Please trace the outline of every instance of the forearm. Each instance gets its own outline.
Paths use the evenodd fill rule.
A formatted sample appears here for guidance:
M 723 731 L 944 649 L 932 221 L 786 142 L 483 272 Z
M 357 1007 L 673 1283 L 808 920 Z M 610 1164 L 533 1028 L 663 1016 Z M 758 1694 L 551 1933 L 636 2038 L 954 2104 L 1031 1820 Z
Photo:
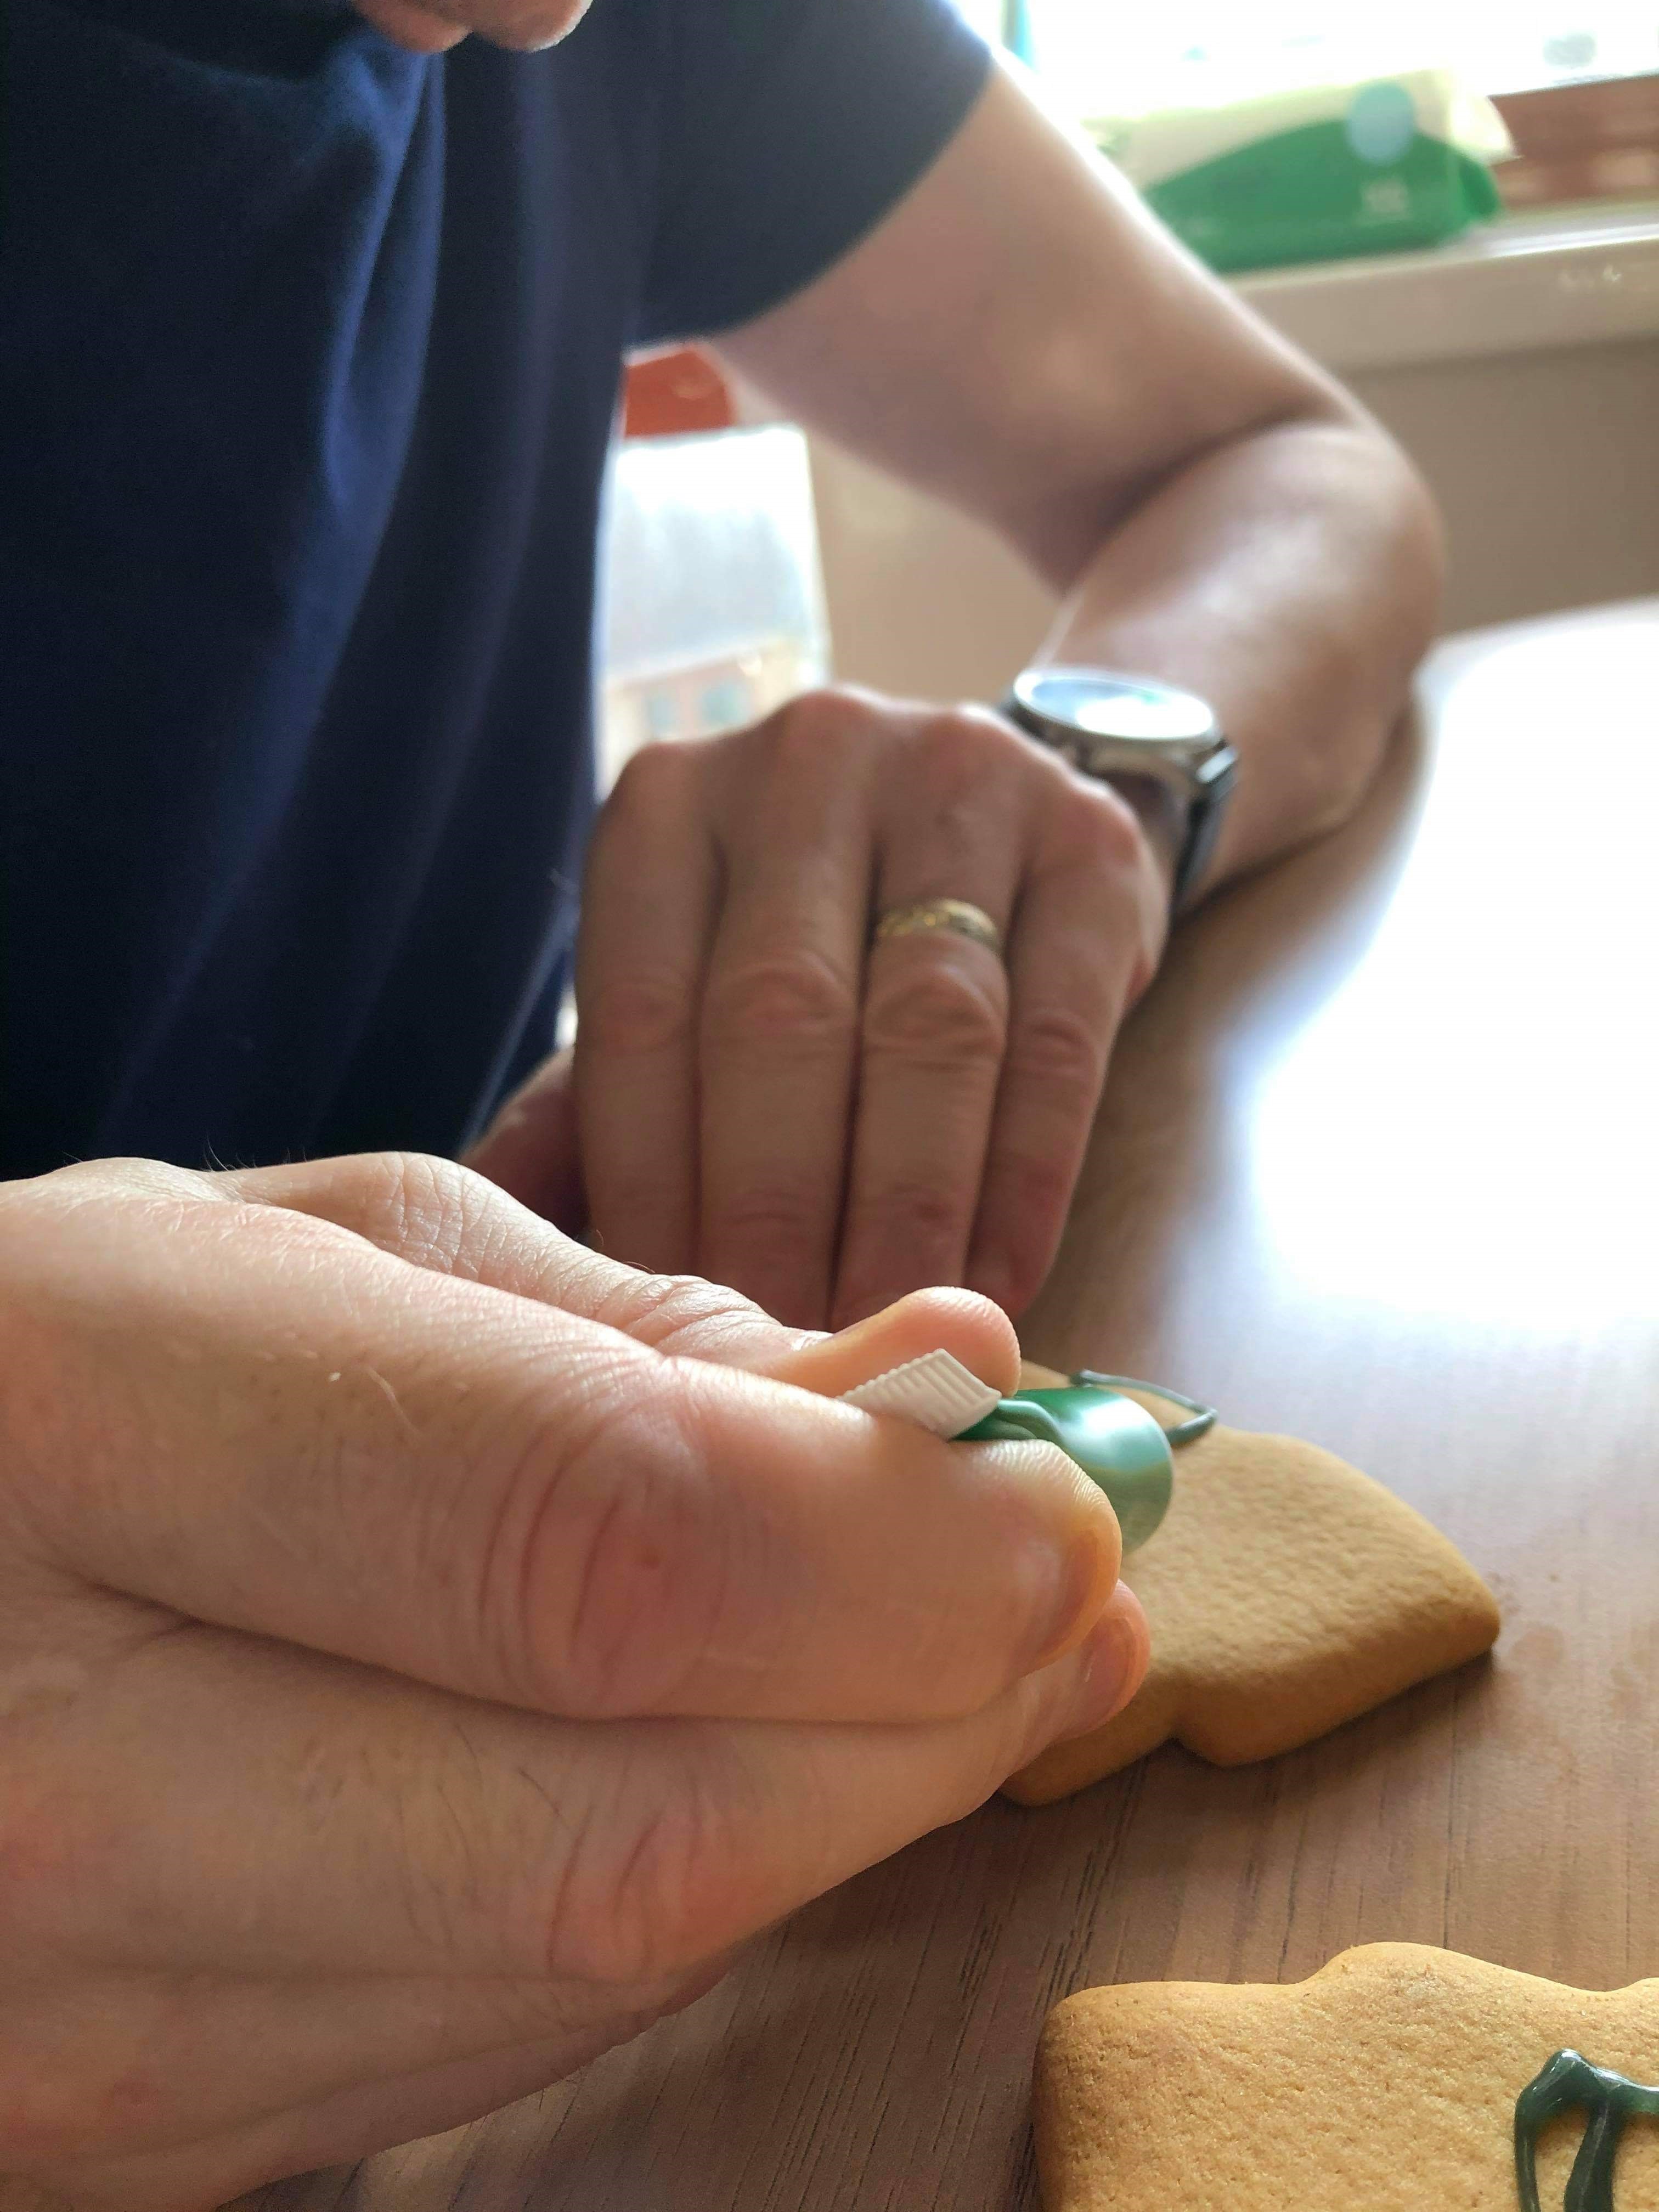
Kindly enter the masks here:
M 1054 126 L 1015 78 L 1000 74 L 933 167 L 873 233 L 805 290 L 720 343 L 738 367 L 821 429 L 989 525 L 1068 598 L 1047 653 L 1158 675 L 1209 697 L 1242 756 L 1240 781 L 1206 881 L 1239 872 L 1339 821 L 1365 788 L 1434 622 L 1441 559 L 1432 507 L 1408 463 L 1351 400 L 1175 244 L 1116 175 Z
M 1229 442 L 1178 469 L 1114 526 L 1074 582 L 1042 655 L 1153 674 L 1199 692 L 1214 705 L 1241 757 L 1239 778 L 1205 889 L 1334 827 L 1352 809 L 1370 782 L 1434 625 L 1443 566 L 1438 522 L 1421 481 L 1391 442 L 1358 416 L 1297 420 Z

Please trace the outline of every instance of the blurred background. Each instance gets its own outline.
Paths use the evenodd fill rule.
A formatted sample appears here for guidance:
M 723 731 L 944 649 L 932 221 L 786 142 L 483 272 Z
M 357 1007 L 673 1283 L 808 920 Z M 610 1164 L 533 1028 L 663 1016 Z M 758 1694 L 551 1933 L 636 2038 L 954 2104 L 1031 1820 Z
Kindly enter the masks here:
M 1452 544 L 1447 628 L 1460 629 L 1659 590 L 1659 6 L 1652 0 L 1395 0 L 1374 23 L 1342 0 L 1173 0 L 1153 9 L 1109 0 L 957 0 L 964 15 L 1030 66 L 1043 97 L 1121 166 L 1168 222 L 1267 319 L 1349 385 L 1413 454 L 1443 505 Z M 612 481 L 606 548 L 605 749 L 610 772 L 641 741 L 734 726 L 828 673 L 905 695 L 995 697 L 1045 631 L 1050 595 L 987 533 L 822 441 L 769 420 L 765 406 L 692 353 L 636 364 Z

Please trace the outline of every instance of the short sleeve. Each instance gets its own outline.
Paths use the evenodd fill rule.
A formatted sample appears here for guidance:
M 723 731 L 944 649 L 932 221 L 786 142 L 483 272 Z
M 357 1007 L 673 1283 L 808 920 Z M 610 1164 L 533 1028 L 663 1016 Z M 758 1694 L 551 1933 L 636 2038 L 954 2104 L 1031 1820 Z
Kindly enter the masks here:
M 749 319 L 806 284 L 872 228 L 931 163 L 973 106 L 989 70 L 989 52 L 947 0 L 674 0 L 674 46 L 662 108 L 656 223 L 635 337 L 641 343 L 714 333 Z

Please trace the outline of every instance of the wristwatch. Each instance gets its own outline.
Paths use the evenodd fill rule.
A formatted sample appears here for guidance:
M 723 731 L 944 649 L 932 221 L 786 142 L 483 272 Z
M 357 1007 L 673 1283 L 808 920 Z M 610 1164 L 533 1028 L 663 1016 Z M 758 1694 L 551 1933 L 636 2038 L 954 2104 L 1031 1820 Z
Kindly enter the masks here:
M 1095 667 L 1056 665 L 1029 668 L 1018 677 L 1000 710 L 1034 738 L 1057 751 L 1083 775 L 1110 782 L 1130 778 L 1150 778 L 1170 793 L 1182 811 L 1171 902 L 1177 912 L 1212 852 L 1226 804 L 1237 780 L 1237 758 L 1212 709 L 1201 697 L 1151 678 Z

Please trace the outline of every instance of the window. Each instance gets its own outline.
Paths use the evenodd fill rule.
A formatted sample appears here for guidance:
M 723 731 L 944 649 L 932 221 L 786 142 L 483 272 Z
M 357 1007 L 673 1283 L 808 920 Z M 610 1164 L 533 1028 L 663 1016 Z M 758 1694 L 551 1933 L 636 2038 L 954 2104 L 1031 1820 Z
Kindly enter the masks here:
M 1357 28 L 1352 0 L 1174 0 L 1150 11 L 1120 0 L 956 0 L 962 11 L 988 38 L 1000 39 L 1032 62 L 1059 101 L 1110 143 L 1112 120 L 1228 102 L 1312 83 L 1351 82 L 1407 68 L 1446 67 L 1497 102 L 1516 151 L 1497 169 L 1498 191 L 1512 210 L 1595 199 L 1649 199 L 1659 197 L 1659 0 L 1397 0 Z
M 1152 10 L 1119 0 L 957 0 L 963 13 L 985 33 L 1018 46 L 1027 35 L 1035 64 L 1086 112 L 1127 112 L 1209 103 L 1322 78 L 1350 78 L 1407 66 L 1449 65 L 1460 70 L 1475 88 L 1491 93 L 1659 71 L 1659 8 L 1655 0 L 1395 0 L 1358 31 L 1353 0 L 1172 0 Z

